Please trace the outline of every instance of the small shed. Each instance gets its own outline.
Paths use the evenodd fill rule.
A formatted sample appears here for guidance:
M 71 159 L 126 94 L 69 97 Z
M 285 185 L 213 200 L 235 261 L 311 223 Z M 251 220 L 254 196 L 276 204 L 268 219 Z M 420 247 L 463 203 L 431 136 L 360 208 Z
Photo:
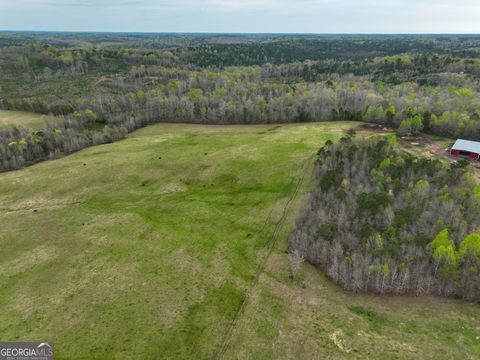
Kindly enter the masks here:
M 458 139 L 455 143 L 450 150 L 450 154 L 455 156 L 464 155 L 476 160 L 479 160 L 480 154 L 480 142 Z

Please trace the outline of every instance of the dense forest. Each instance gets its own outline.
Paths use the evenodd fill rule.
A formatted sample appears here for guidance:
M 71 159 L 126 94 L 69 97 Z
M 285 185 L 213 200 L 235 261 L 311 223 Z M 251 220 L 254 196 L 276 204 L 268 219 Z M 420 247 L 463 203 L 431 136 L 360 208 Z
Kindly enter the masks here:
M 329 142 L 319 151 L 312 189 L 306 201 L 290 239 L 290 249 L 302 257 L 326 270 L 330 278 L 347 290 L 402 294 L 408 293 L 456 296 L 475 301 L 480 301 L 480 235 L 477 222 L 480 215 L 480 188 L 467 162 L 448 164 L 437 159 L 418 158 L 397 148 L 395 136 L 358 140 L 350 134 L 336 144 Z
M 43 159 L 58 157 L 90 145 L 114 141 L 125 136 L 128 132 L 151 123 L 174 122 L 225 124 L 276 123 L 339 120 L 359 120 L 400 128 L 405 133 L 428 132 L 449 137 L 462 137 L 480 140 L 480 63 L 478 56 L 480 36 L 375 36 L 253 35 L 107 34 L 0 33 L 0 109 L 28 111 L 52 116 L 43 130 L 35 131 L 12 125 L 0 125 L 0 170 L 15 169 Z

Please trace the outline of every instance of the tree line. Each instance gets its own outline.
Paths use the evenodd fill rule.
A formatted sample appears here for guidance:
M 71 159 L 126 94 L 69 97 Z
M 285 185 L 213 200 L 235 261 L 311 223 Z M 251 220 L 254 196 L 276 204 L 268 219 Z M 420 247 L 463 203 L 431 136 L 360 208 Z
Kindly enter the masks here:
M 448 164 L 441 161 L 416 157 L 398 148 L 395 136 L 358 140 L 351 133 L 336 143 L 328 142 L 318 153 L 313 184 L 290 238 L 290 251 L 326 270 L 330 278 L 345 289 L 353 291 L 370 291 L 378 293 L 413 294 L 433 294 L 445 296 L 456 296 L 470 300 L 480 301 L 480 235 L 478 231 L 478 218 L 480 214 L 480 188 L 468 163 Z
M 400 129 L 402 133 L 413 134 L 423 131 L 452 138 L 459 137 L 480 140 L 480 64 L 477 59 L 461 52 L 476 49 L 478 38 L 467 36 L 461 39 L 381 39 L 337 39 L 283 38 L 279 41 L 263 37 L 235 38 L 236 44 L 204 44 L 209 41 L 220 42 L 219 36 L 209 39 L 191 37 L 189 41 L 199 41 L 198 46 L 169 47 L 176 37 L 160 39 L 165 46 L 159 47 L 145 45 L 151 38 L 147 36 L 137 46 L 127 47 L 121 41 L 131 41 L 131 37 L 120 38 L 118 47 L 72 47 L 33 42 L 29 44 L 3 47 L 0 53 L 0 109 L 29 111 L 56 116 L 41 132 L 9 126 L 0 129 L 0 143 L 2 147 L 2 170 L 14 169 L 34 162 L 72 152 L 89 145 L 121 138 L 128 132 L 148 124 L 163 122 L 179 122 L 213 124 L 240 124 L 348 120 L 371 122 Z M 238 66 L 225 67 L 223 63 L 201 64 L 189 57 L 197 50 L 201 55 L 208 48 L 235 56 L 237 49 L 253 50 L 263 46 L 277 61 L 260 65 Z M 319 59 L 302 61 L 286 55 L 295 54 L 295 48 L 302 48 L 306 57 L 324 49 L 329 53 Z M 382 49 L 386 56 L 360 56 L 362 48 Z M 355 49 L 356 53 L 336 58 L 335 52 Z M 400 53 L 413 44 L 417 52 Z
M 476 82 L 466 78 L 456 86 L 436 87 L 424 87 L 411 83 L 391 85 L 381 82 L 372 82 L 360 77 L 338 76 L 333 80 L 318 82 L 288 83 L 265 81 L 262 68 L 249 68 L 222 70 L 189 70 L 158 66 L 134 66 L 125 76 L 106 79 L 106 85 L 111 91 L 106 93 L 102 91 L 93 97 L 80 97 L 64 104 L 56 100 L 52 103 L 44 102 L 37 98 L 32 102 L 21 100 L 0 100 L 0 108 L 11 110 L 34 110 L 50 114 L 53 109 L 61 109 L 55 121 L 41 134 L 42 149 L 49 149 L 59 142 L 52 129 L 57 126 L 63 138 L 72 137 L 53 153 L 59 154 L 73 152 L 82 146 L 97 143 L 99 138 L 116 139 L 120 135 L 146 125 L 161 122 L 174 122 L 216 124 L 243 124 L 346 120 L 364 121 L 405 129 L 414 134 L 421 130 L 449 137 L 462 137 L 470 139 L 480 139 L 480 102 Z M 40 139 L 35 133 L 27 134 L 23 131 L 2 130 L 0 141 L 5 149 L 3 170 L 13 169 L 46 157 L 30 139 Z M 104 137 L 105 132 L 117 134 Z

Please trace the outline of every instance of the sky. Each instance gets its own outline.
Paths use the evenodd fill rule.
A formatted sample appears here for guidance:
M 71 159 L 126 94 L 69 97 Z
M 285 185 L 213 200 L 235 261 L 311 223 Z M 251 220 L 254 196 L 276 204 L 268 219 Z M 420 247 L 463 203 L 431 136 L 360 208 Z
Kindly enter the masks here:
M 480 0 L 0 0 L 0 30 L 68 31 L 121 32 L 214 32 L 243 33 L 425 33 L 480 33 Z

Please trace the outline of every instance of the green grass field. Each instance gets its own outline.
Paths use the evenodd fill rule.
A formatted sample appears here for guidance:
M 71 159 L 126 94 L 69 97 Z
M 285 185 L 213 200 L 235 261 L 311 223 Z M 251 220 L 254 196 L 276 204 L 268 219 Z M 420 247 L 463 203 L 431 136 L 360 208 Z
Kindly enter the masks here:
M 212 358 L 275 359 L 279 358 L 324 359 L 366 358 L 375 359 L 475 359 L 480 357 L 480 322 L 478 306 L 457 301 L 431 298 L 387 297 L 345 293 L 325 279 L 320 271 L 305 264 L 297 281 L 290 280 L 288 260 L 285 251 L 288 234 L 309 184 L 315 152 L 328 139 L 334 140 L 356 123 L 318 123 L 297 125 L 232 126 L 156 125 L 139 130 L 123 141 L 87 149 L 59 160 L 44 162 L 18 171 L 0 174 L 0 337 L 1 341 L 55 340 L 56 359 L 201 359 Z M 276 231 L 278 240 L 270 257 L 267 250 Z M 288 206 L 301 177 L 305 177 L 293 202 Z M 258 273 L 258 283 L 250 286 Z
M 0 110 L 0 124 L 11 124 L 18 125 L 36 130 L 40 130 L 44 126 L 47 116 L 45 115 L 37 114 L 28 112 L 14 111 Z

